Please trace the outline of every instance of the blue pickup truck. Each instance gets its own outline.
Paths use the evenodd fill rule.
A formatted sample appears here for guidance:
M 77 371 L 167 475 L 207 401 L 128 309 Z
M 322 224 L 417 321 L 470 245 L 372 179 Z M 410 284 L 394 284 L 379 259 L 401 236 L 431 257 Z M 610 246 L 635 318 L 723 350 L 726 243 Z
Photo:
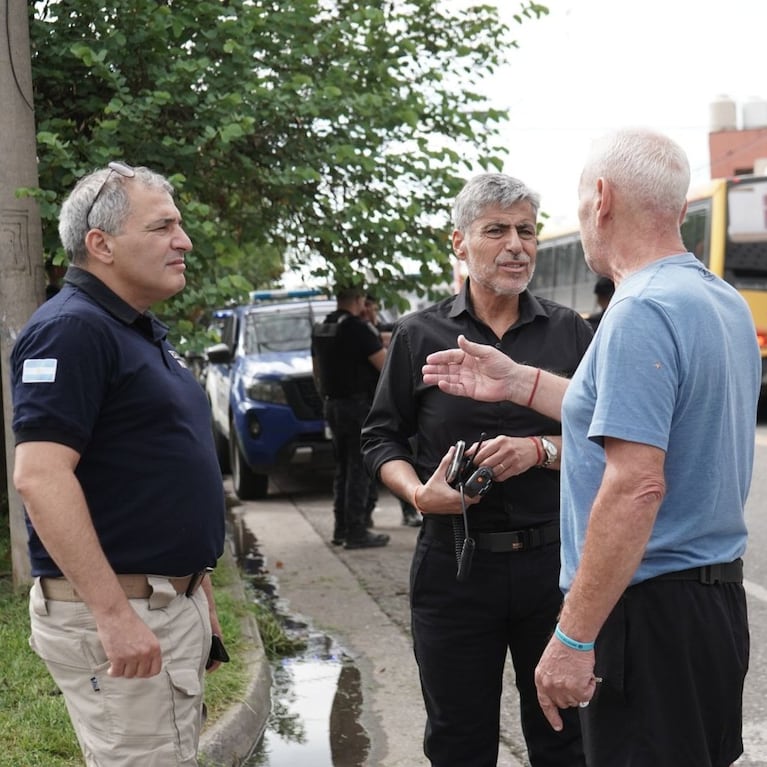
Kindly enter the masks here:
M 216 311 L 214 316 L 221 335 L 221 342 L 206 349 L 207 365 L 205 385 L 211 408 L 213 431 L 222 471 L 231 470 L 233 489 L 241 500 L 265 498 L 267 494 L 270 475 L 279 469 L 302 468 L 310 471 L 329 469 L 333 467 L 333 452 L 323 416 L 322 405 L 312 376 L 311 335 L 313 326 L 336 308 L 335 301 L 319 296 L 315 290 L 296 291 L 258 291 L 251 294 L 251 304 Z

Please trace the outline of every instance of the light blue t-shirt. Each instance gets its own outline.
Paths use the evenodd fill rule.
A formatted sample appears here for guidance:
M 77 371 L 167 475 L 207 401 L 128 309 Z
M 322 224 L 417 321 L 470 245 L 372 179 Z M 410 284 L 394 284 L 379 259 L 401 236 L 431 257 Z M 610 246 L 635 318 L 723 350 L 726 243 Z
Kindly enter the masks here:
M 564 592 L 570 589 L 583 545 L 591 507 L 601 483 L 605 464 L 602 438 L 608 437 L 655 446 L 665 451 L 666 493 L 642 561 L 633 578 L 632 584 L 663 573 L 736 559 L 745 552 L 747 534 L 743 512 L 752 473 L 757 402 L 761 379 L 761 363 L 750 308 L 736 290 L 707 270 L 691 253 L 663 258 L 620 282 L 593 341 L 573 377 L 563 403 L 563 452 L 561 479 L 562 564 L 560 584 Z

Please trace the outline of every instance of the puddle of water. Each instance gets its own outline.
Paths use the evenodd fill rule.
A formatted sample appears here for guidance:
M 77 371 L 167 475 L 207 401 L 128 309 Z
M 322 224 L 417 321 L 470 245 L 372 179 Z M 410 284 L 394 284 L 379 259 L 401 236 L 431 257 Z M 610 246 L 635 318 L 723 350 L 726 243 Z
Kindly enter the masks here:
M 263 737 L 242 767 L 364 767 L 370 748 L 369 737 L 360 723 L 362 696 L 359 671 L 348 656 L 326 635 L 318 633 L 303 621 L 291 615 L 278 597 L 276 580 L 269 575 L 254 535 L 242 525 L 236 536 L 238 562 L 259 603 L 267 605 L 278 616 L 287 634 L 305 641 L 306 649 L 296 656 L 272 662 L 272 708 Z
M 358 721 L 361 699 L 358 670 L 346 660 L 311 660 L 299 658 L 285 660 L 273 667 L 273 709 L 263 738 L 243 767 L 364 767 L 369 749 L 369 739 Z

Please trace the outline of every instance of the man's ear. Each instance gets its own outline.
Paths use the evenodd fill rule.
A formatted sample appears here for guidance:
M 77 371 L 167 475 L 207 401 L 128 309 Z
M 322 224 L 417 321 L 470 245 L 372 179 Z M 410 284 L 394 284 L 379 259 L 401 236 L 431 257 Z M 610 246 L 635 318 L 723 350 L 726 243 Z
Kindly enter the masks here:
M 85 242 L 86 249 L 90 257 L 95 259 L 105 264 L 112 263 L 113 259 L 111 242 L 109 236 L 104 232 L 98 229 L 90 229 L 86 235 Z
M 612 190 L 609 182 L 601 177 L 597 179 L 596 187 L 595 206 L 597 225 L 602 223 L 610 217 L 613 203 L 613 199 Z
M 466 250 L 463 233 L 458 230 L 454 230 L 451 238 L 453 251 L 456 257 L 460 260 L 466 260 Z

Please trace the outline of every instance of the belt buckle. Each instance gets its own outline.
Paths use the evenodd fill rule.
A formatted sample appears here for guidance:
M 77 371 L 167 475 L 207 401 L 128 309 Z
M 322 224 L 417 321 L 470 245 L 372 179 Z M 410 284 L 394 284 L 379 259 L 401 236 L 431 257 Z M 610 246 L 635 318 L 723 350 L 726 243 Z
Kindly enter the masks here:
M 722 565 L 718 563 L 711 565 L 705 565 L 700 568 L 700 576 L 699 581 L 705 585 L 715 585 L 721 581 L 722 573 Z
M 519 551 L 524 550 L 525 546 L 525 545 L 523 540 L 518 540 L 514 542 L 513 541 L 511 548 L 512 551 Z

